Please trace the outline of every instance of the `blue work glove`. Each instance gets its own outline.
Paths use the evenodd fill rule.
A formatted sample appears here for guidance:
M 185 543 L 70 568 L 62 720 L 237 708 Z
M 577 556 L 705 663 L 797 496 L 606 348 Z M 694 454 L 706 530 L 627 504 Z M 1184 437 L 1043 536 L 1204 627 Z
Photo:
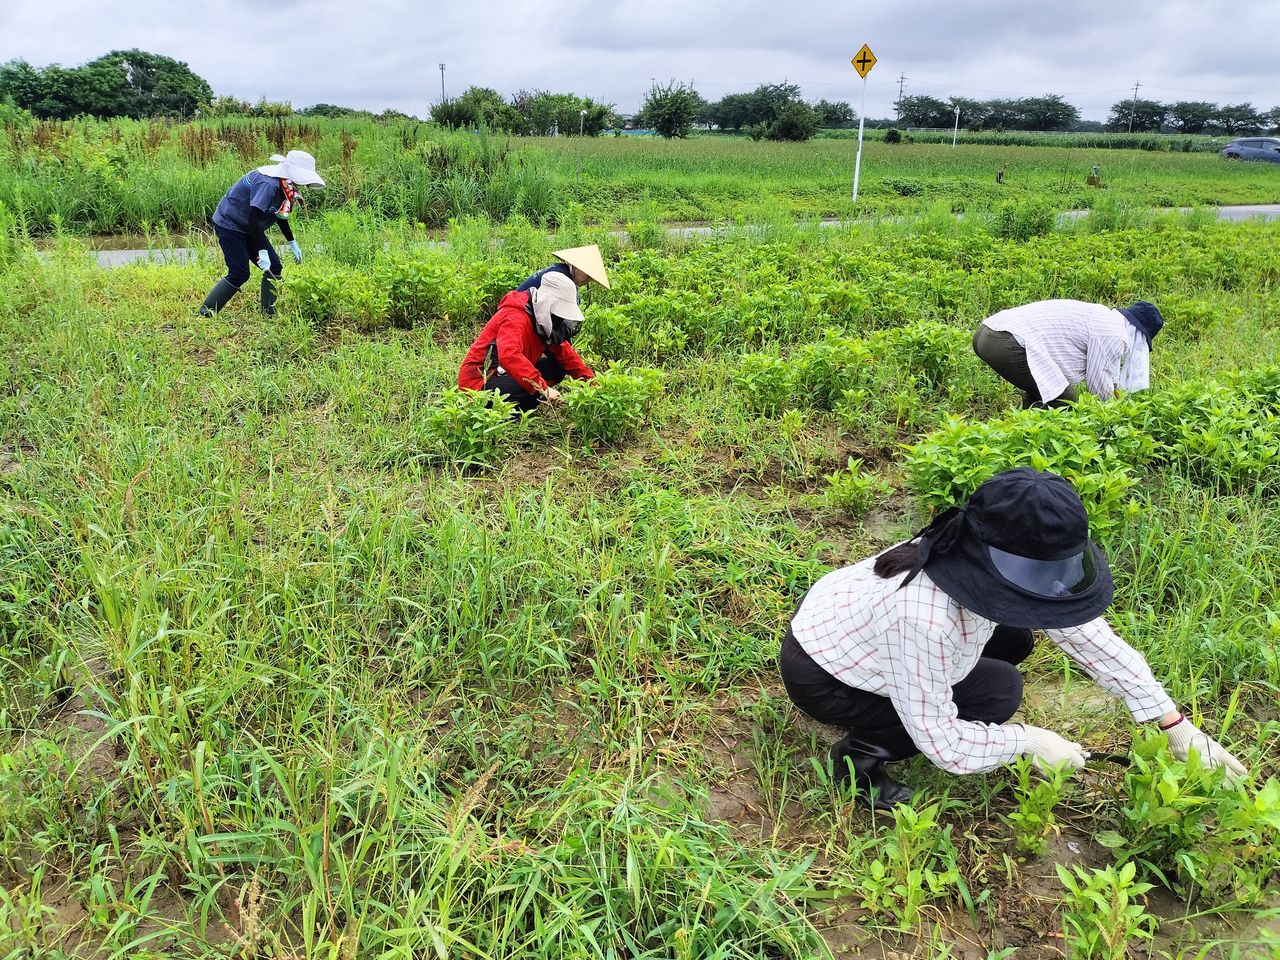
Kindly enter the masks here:
M 294 257 L 295 263 L 300 264 L 302 261 L 302 252 L 300 247 L 296 240 L 288 240 L 288 246 Z
M 266 249 L 258 250 L 257 260 L 257 264 L 264 273 L 269 273 L 271 269 L 271 265 L 269 253 Z

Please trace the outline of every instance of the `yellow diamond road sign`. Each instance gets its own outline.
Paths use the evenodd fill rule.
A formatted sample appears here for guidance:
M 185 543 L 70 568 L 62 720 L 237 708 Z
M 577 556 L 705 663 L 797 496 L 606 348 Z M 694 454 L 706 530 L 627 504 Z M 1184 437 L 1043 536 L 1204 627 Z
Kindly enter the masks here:
M 867 75 L 877 62 L 877 59 L 868 46 L 864 43 L 851 62 L 860 77 L 865 79 Z

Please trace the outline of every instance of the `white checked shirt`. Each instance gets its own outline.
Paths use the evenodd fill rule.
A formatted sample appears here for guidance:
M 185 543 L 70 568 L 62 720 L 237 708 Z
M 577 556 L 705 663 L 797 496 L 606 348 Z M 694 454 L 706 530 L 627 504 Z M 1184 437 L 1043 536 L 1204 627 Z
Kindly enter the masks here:
M 975 773 L 1008 763 L 1024 752 L 1026 744 L 1021 724 L 991 724 L 959 720 L 950 688 L 973 670 L 997 625 L 958 605 L 922 572 L 902 590 L 898 588 L 905 575 L 882 579 L 873 572 L 874 557 L 823 576 L 808 593 L 792 621 L 792 632 L 803 649 L 826 671 L 846 685 L 889 698 L 915 744 L 936 765 L 954 773 Z M 1172 701 L 1152 673 L 1144 658 L 1115 634 L 1102 618 L 1077 627 L 1044 631 L 1050 639 L 1107 691 L 1125 701 L 1135 720 L 1142 722 L 1159 718 L 1175 709 Z
M 1010 332 L 1025 349 L 1030 370 L 1042 398 L 1049 400 L 1059 397 L 1069 386 L 1083 382 L 1089 393 L 1104 399 L 1112 398 L 1117 385 L 1122 361 L 1128 352 L 1127 320 L 1120 312 L 1106 306 L 1073 300 L 1060 299 L 1041 301 L 1000 311 L 982 322 L 992 330 Z

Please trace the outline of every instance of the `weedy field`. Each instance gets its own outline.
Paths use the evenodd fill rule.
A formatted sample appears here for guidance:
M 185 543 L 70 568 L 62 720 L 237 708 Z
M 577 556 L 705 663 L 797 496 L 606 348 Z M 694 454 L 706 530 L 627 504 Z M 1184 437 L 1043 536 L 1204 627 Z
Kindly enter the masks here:
M 1279 227 L 1173 214 L 1050 229 L 1034 205 L 957 222 L 945 210 L 911 221 L 837 231 L 784 227 L 678 245 L 652 223 L 626 246 L 577 222 L 559 240 L 602 242 L 614 290 L 588 292 L 582 350 L 603 373 L 554 412 L 517 421 L 451 389 L 464 348 L 506 288 L 548 260 L 553 244 L 530 224 L 455 223 L 447 250 L 391 226 L 369 244 L 355 212 L 336 211 L 303 224 L 306 263 L 286 270 L 280 318 L 266 321 L 245 292 L 213 320 L 193 315 L 220 261 L 99 271 L 74 240 L 38 257 L 10 226 L 0 250 L 0 326 L 8 344 L 0 377 L 0 957 L 955 958 L 1275 957 L 1280 859 L 1278 550 L 1280 543 Z M 786 701 L 773 660 L 796 600 L 823 572 L 906 537 L 936 507 L 1014 462 L 1059 470 L 1079 483 L 1118 576 L 1115 627 L 1147 656 L 1174 696 L 1252 768 L 1241 787 L 1169 756 L 1045 642 L 1031 658 L 1025 716 L 1106 753 L 1133 753 L 1132 764 L 1040 780 L 1023 767 L 959 779 L 912 760 L 901 776 L 920 791 L 916 806 L 873 819 L 832 782 L 822 761 L 834 732 L 805 721 Z M 1049 296 L 1159 303 L 1169 323 L 1153 351 L 1153 390 L 1115 403 L 1028 413 L 967 348 L 973 325 L 1001 307 Z
M 324 120 L 207 121 L 178 125 L 136 120 L 37 122 L 0 114 L 0 201 L 33 235 L 59 232 L 144 234 L 202 229 L 227 187 L 274 152 L 299 147 L 312 151 L 330 188 L 306 197 L 314 212 L 352 207 L 378 219 L 436 227 L 479 213 L 499 222 L 518 215 L 541 225 L 560 226 L 571 204 L 581 204 L 587 223 L 615 226 L 646 220 L 726 222 L 848 216 L 855 146 L 837 139 L 787 145 L 716 136 L 670 143 L 651 137 L 521 138 L 446 131 L 426 123 Z M 1280 202 L 1280 169 L 1268 164 L 1228 163 L 1212 152 L 1181 152 L 1188 138 L 1099 138 L 1098 143 L 1158 144 L 1170 150 L 1046 146 L 1063 138 L 1007 136 L 1001 144 L 866 143 L 858 215 L 913 213 L 937 203 L 953 212 L 976 213 L 1033 200 L 1053 212 L 1071 208 L 1160 207 Z M 1103 187 L 1096 189 L 1085 184 L 1095 165 L 1101 166 Z

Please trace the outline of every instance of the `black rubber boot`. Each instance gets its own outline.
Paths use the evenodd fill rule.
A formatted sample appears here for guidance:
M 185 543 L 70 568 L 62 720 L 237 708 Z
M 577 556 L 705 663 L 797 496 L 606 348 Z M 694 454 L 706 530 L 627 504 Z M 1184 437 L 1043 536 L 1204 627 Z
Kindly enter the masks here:
M 261 282 L 261 306 L 264 313 L 270 318 L 276 315 L 276 302 L 278 294 L 278 286 L 279 278 L 265 272 Z
M 843 784 L 849 779 L 851 769 L 857 790 L 856 795 L 858 800 L 878 811 L 890 811 L 899 804 L 909 802 L 914 794 L 909 788 L 891 778 L 884 767 L 886 763 L 896 758 L 877 747 L 847 735 L 831 747 L 830 756 L 836 781 Z
M 205 299 L 198 312 L 200 316 L 212 316 L 222 310 L 239 289 L 224 277 L 217 282 Z

